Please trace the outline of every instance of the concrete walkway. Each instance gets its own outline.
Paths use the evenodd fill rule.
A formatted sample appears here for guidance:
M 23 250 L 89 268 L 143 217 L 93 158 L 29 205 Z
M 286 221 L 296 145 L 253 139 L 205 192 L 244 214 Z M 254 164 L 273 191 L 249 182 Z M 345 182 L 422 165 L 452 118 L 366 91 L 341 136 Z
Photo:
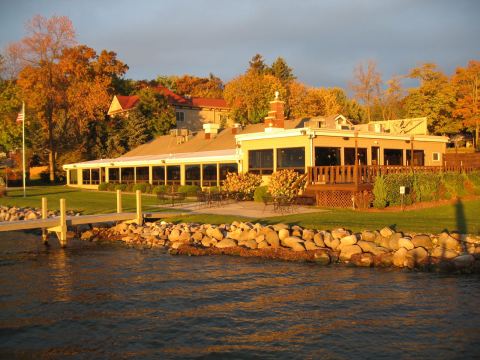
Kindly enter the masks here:
M 251 201 L 240 201 L 236 202 L 231 202 L 217 206 L 208 207 L 195 202 L 196 203 L 189 203 L 176 205 L 175 207 L 167 206 L 162 206 L 162 208 L 167 209 L 173 212 L 193 214 L 204 214 L 227 215 L 236 215 L 245 217 L 256 218 L 272 217 L 295 214 L 300 214 L 317 212 L 328 211 L 314 207 L 300 206 L 295 206 L 287 211 L 274 211 L 273 205 L 269 205 L 265 208 L 264 204 L 262 203 Z

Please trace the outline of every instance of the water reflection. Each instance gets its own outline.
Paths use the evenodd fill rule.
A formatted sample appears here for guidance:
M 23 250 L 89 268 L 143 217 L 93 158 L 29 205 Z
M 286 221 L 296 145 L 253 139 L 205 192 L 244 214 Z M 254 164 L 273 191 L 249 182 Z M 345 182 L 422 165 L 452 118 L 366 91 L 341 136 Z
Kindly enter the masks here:
M 480 334 L 476 326 L 480 317 L 477 301 L 480 289 L 478 276 L 453 277 L 434 274 L 341 267 L 320 267 L 310 264 L 278 262 L 230 257 L 175 257 L 154 251 L 141 251 L 119 247 L 77 243 L 65 250 L 54 248 L 47 251 L 37 245 L 39 239 L 26 237 L 22 242 L 24 249 L 19 251 L 18 239 L 5 239 L 0 244 L 0 357 L 75 358 L 276 358 L 393 358 L 404 357 L 439 358 L 468 357 L 475 353 Z

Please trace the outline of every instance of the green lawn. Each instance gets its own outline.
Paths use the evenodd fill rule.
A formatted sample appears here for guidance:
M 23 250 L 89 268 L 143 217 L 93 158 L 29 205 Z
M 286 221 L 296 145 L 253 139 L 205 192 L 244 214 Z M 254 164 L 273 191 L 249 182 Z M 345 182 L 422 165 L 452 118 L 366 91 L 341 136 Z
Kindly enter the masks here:
M 234 220 L 256 222 L 271 224 L 281 222 L 319 229 L 331 229 L 337 227 L 345 227 L 355 231 L 360 231 L 364 229 L 379 229 L 387 225 L 394 225 L 396 229 L 408 232 L 427 232 L 438 233 L 445 229 L 451 231 L 455 230 L 475 234 L 480 234 L 480 200 L 472 200 L 468 201 L 460 201 L 455 204 L 420 210 L 400 212 L 361 212 L 348 209 L 332 209 L 328 211 L 307 214 L 287 215 L 280 217 L 253 219 L 240 216 L 202 215 L 177 216 L 169 219 L 176 222 L 193 222 L 218 224 L 231 222 Z M 67 202 L 67 209 L 72 209 L 86 214 L 116 212 L 116 193 L 101 192 L 68 188 L 64 186 L 40 186 L 27 189 L 27 198 L 23 198 L 23 194 L 21 189 L 10 190 L 7 197 L 0 198 L 0 205 L 8 205 L 40 207 L 41 197 L 46 196 L 48 200 L 49 209 L 59 209 L 59 198 L 65 198 Z M 158 211 L 158 201 L 154 196 L 144 195 L 142 200 L 144 211 Z M 123 211 L 135 211 L 135 194 L 123 194 Z
M 84 214 L 107 213 L 116 212 L 116 192 L 98 192 L 98 191 L 69 188 L 65 186 L 39 186 L 35 187 L 27 188 L 27 197 L 23 198 L 23 190 L 19 189 L 9 190 L 7 197 L 0 198 L 0 204 L 3 205 L 26 207 L 25 206 L 41 208 L 41 197 L 48 197 L 48 209 L 59 209 L 59 199 L 64 198 L 66 199 L 67 210 L 73 210 L 78 211 Z M 160 204 L 155 196 L 147 195 L 142 195 L 142 206 L 144 211 L 159 211 L 160 209 L 155 206 Z M 122 203 L 123 211 L 130 212 L 135 212 L 136 198 L 134 194 L 123 194 L 122 199 Z

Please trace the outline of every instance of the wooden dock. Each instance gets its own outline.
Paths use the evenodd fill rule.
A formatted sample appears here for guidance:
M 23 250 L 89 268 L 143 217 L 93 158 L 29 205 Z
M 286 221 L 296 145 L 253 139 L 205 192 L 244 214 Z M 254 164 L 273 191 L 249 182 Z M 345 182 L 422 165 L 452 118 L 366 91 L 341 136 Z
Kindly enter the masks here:
M 152 219 L 162 218 L 168 216 L 167 214 L 147 212 L 142 212 L 141 192 L 137 189 L 136 194 L 136 212 L 122 212 L 122 199 L 120 190 L 117 190 L 117 212 L 115 213 L 76 216 L 66 216 L 66 203 L 65 199 L 60 199 L 60 216 L 47 218 L 47 199 L 42 197 L 42 219 L 11 221 L 0 222 L 0 232 L 37 229 L 42 229 L 42 237 L 44 242 L 47 243 L 48 233 L 56 233 L 62 247 L 66 247 L 67 243 L 67 228 L 70 226 L 75 226 L 87 224 L 94 224 L 110 222 L 125 221 L 138 224 L 142 224 L 145 218 Z

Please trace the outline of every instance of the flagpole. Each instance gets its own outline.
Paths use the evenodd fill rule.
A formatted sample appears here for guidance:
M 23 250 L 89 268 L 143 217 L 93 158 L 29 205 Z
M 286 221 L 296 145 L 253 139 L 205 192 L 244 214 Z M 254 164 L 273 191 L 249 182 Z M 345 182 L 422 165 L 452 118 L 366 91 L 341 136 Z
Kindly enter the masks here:
M 26 173 L 25 154 L 25 104 L 26 103 L 22 102 L 22 114 L 23 118 L 22 125 L 22 147 L 23 151 L 22 152 L 23 172 L 23 197 L 26 197 Z

